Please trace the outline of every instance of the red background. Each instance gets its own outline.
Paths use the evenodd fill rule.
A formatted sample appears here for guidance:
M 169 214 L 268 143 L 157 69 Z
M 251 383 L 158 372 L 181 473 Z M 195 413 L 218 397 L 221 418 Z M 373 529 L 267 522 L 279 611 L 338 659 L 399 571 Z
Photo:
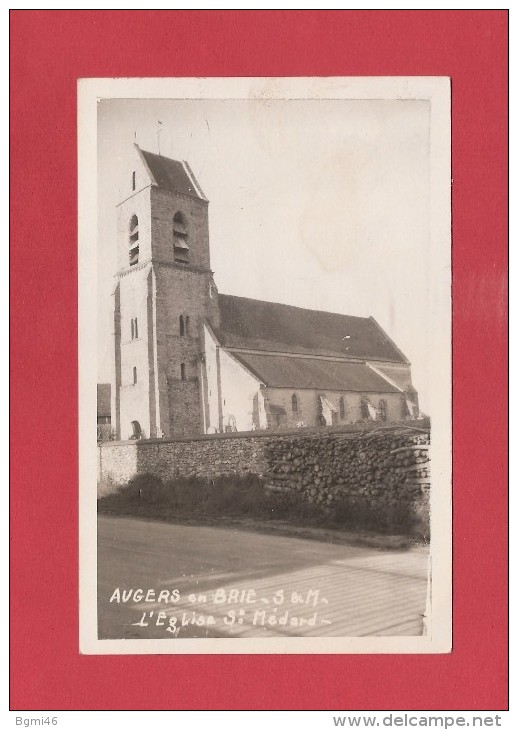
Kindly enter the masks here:
M 507 12 L 501 11 L 38 11 L 11 11 L 11 182 L 12 186 L 11 305 L 11 469 L 12 709 L 409 709 L 505 709 L 507 705 L 507 387 Z M 78 649 L 77 330 L 77 177 L 76 90 L 79 77 L 194 76 L 443 75 L 453 79 L 454 452 L 454 652 L 447 656 L 80 656 Z

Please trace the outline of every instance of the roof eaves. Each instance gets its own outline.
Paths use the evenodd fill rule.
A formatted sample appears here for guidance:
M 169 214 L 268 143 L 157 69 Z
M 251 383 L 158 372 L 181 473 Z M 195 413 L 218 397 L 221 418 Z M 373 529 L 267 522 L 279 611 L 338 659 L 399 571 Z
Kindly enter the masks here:
M 380 325 L 374 318 L 373 316 L 369 316 L 369 318 L 378 329 L 388 341 L 406 364 L 410 364 L 410 361 L 408 359 L 395 343 Z M 375 359 L 374 357 L 370 359 Z

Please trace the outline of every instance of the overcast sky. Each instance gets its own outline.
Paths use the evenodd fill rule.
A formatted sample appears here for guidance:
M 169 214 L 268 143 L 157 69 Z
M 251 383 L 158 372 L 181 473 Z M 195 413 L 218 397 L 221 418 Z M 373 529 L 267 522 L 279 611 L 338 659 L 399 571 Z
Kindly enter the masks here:
M 429 253 L 429 102 L 424 100 L 136 100 L 109 99 L 98 102 L 98 290 L 99 382 L 111 381 L 111 296 L 116 270 L 115 206 L 119 201 L 118 187 L 136 136 L 141 149 L 157 152 L 157 121 L 161 120 L 160 153 L 165 156 L 187 160 L 210 202 L 209 221 L 212 266 L 219 292 L 360 316 L 373 316 L 413 363 L 413 380 L 424 411 L 429 409 L 430 316 L 428 271 Z

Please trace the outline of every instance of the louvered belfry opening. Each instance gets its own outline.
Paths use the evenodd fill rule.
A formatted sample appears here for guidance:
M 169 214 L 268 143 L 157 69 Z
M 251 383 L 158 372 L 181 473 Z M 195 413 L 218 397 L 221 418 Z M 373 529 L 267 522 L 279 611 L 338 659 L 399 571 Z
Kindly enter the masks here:
M 129 263 L 131 267 L 137 264 L 139 260 L 139 234 L 138 217 L 135 215 L 133 215 L 130 220 L 129 233 Z
M 188 235 L 184 217 L 179 211 L 173 218 L 173 235 L 174 257 L 175 262 L 180 263 L 189 263 L 189 254 Z

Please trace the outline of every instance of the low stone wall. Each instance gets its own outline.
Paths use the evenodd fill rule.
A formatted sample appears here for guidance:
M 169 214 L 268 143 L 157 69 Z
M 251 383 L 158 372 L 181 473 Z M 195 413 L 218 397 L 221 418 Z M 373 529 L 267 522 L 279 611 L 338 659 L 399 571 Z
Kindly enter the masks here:
M 103 456 L 99 459 L 98 481 L 100 485 L 99 494 L 106 494 L 124 484 L 135 474 L 151 473 L 164 479 L 189 476 L 210 477 L 232 474 L 264 474 L 266 469 L 264 437 L 238 434 L 227 434 L 188 439 L 118 442 L 111 442 L 98 445 L 98 449 Z
M 137 461 L 138 453 L 138 448 L 135 442 L 107 442 L 98 444 L 97 449 L 98 483 L 98 496 L 104 496 L 116 490 L 119 486 L 124 484 L 136 474 L 139 473 Z
M 165 479 L 181 476 L 211 477 L 230 474 L 264 473 L 266 466 L 264 459 L 264 441 L 260 438 L 231 438 L 227 438 L 146 443 L 142 442 L 137 445 L 138 473 L 150 472 Z
M 429 429 L 400 424 L 372 431 L 365 430 L 352 432 L 348 429 L 327 429 L 316 432 L 299 431 L 284 433 L 258 432 L 216 435 L 170 441 L 138 441 L 121 443 L 111 442 L 99 445 L 99 495 L 108 494 L 136 474 L 149 472 L 164 479 L 189 476 L 212 477 L 233 474 L 260 474 L 268 490 L 279 493 L 298 493 L 308 501 L 328 506 L 341 497 L 354 500 L 360 498 L 386 505 L 395 505 L 404 501 L 421 502 L 428 491 L 430 481 L 428 447 L 430 439 Z

